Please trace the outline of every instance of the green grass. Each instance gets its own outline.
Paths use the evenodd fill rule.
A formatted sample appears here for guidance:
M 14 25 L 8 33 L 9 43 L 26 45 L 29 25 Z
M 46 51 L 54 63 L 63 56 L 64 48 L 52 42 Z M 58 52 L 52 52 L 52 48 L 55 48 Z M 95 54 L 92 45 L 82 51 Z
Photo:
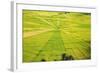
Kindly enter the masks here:
M 89 13 L 69 12 L 67 13 L 63 12 L 59 12 L 43 11 L 25 10 L 23 10 L 23 55 L 23 62 L 41 62 L 42 59 L 45 59 L 47 61 L 61 61 L 62 59 L 61 55 L 64 53 L 67 55 L 65 56 L 72 56 L 73 58 L 73 60 L 82 60 L 91 59 L 91 47 L 90 49 L 91 41 L 91 14 Z

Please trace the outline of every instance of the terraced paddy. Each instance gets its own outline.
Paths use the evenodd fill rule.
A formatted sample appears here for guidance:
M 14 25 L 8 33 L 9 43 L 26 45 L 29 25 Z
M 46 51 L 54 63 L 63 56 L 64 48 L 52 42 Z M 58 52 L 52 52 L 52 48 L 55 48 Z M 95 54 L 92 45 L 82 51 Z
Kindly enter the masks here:
M 43 11 L 25 10 L 23 10 L 23 54 L 22 52 L 23 58 L 23 62 L 28 63 L 33 62 L 50 61 L 59 61 L 80 60 L 84 60 L 91 59 L 91 15 L 90 13 L 72 12 L 61 12 Z

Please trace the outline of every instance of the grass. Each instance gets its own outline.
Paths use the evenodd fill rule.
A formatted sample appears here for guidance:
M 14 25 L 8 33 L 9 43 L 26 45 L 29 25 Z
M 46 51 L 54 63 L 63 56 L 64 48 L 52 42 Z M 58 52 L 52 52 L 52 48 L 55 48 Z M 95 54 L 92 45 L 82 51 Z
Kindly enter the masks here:
M 33 62 L 50 61 L 61 61 L 62 59 L 62 54 L 66 54 L 66 57 L 70 56 L 74 59 L 66 59 L 69 60 L 82 60 L 91 59 L 91 25 L 91 15 L 90 13 L 72 12 L 59 12 L 43 11 L 25 10 L 23 10 L 23 62 Z

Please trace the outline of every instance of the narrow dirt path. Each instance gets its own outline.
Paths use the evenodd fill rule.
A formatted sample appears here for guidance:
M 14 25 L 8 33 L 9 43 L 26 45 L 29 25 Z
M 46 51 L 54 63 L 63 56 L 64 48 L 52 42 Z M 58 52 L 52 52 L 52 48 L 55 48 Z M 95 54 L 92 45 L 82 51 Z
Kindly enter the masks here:
M 30 37 L 36 35 L 46 32 L 54 30 L 52 29 L 43 29 L 45 30 L 41 29 L 43 30 L 36 31 L 24 32 L 23 36 L 24 34 L 24 38 Z

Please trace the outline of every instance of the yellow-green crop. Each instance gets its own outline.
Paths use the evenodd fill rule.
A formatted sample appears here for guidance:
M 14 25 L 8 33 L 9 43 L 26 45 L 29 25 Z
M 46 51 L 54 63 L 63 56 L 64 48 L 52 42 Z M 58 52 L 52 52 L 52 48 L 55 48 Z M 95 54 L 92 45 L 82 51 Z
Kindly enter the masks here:
M 23 62 L 33 62 L 50 61 L 62 61 L 62 55 L 64 54 L 66 55 L 65 60 L 82 60 L 91 59 L 91 15 L 90 13 L 76 12 L 62 12 L 44 11 L 27 10 L 23 10 L 23 44 L 23 53 L 22 51 L 23 58 Z M 71 59 L 72 57 L 74 59 Z M 71 58 L 69 58 L 70 56 Z

